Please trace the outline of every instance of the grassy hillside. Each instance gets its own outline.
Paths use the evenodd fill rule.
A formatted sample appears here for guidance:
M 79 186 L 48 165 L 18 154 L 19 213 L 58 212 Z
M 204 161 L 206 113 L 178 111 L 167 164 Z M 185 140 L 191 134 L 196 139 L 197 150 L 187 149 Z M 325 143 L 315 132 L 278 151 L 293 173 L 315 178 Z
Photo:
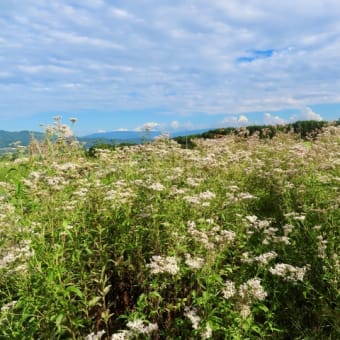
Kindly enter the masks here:
M 196 149 L 184 149 L 175 141 L 164 138 L 154 143 L 97 151 L 88 158 L 74 141 L 62 138 L 33 143 L 29 154 L 18 155 L 14 161 L 3 160 L 0 164 L 0 339 L 318 339 L 338 339 L 340 332 L 339 288 L 340 266 L 339 258 L 340 194 L 340 126 L 325 127 L 310 141 L 302 140 L 300 134 L 277 132 L 273 138 L 261 138 L 257 133 L 250 136 L 232 134 L 213 139 L 196 139 Z

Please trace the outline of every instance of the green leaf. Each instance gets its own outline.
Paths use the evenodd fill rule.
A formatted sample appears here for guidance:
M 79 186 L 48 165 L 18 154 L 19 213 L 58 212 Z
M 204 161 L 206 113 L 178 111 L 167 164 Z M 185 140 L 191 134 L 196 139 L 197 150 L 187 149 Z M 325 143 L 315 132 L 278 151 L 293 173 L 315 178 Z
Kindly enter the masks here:
M 101 299 L 101 297 L 96 297 L 92 298 L 88 303 L 88 306 L 91 307 L 92 307 L 98 304 L 98 303 Z
M 80 290 L 80 289 L 74 286 L 69 286 L 66 288 L 66 292 L 68 293 L 72 293 L 71 292 L 75 294 L 80 298 L 83 299 L 84 297 L 83 293 Z

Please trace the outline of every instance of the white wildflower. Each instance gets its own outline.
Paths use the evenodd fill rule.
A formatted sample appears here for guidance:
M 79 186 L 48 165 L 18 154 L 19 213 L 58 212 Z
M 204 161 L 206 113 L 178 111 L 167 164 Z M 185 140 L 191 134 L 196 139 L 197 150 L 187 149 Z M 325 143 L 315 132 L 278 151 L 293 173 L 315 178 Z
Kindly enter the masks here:
M 13 308 L 17 302 L 15 299 L 14 301 L 12 301 L 2 306 L 0 310 L 1 312 L 5 312 Z
M 148 335 L 157 330 L 158 330 L 158 325 L 155 323 L 150 323 L 147 325 L 145 325 L 143 320 L 139 319 L 135 319 L 137 320 L 130 321 L 127 323 L 127 327 L 132 331 L 135 333 L 139 334 L 143 334 Z
M 283 226 L 284 236 L 288 236 L 290 232 L 291 234 L 292 230 L 293 232 L 294 226 L 290 224 L 286 224 Z
M 274 243 L 282 243 L 288 245 L 290 244 L 290 240 L 289 237 L 285 236 L 276 236 L 278 237 L 273 237 L 272 240 Z
M 210 339 L 212 336 L 212 329 L 209 324 L 207 324 L 204 332 L 201 335 L 203 340 L 204 339 Z
M 197 314 L 197 309 L 195 308 L 189 309 L 191 308 L 185 307 L 185 311 L 184 315 L 191 321 L 193 329 L 197 329 L 199 328 L 199 324 L 201 320 L 201 319 Z
M 186 180 L 187 184 L 190 186 L 195 187 L 199 186 L 199 184 L 204 180 L 199 178 L 194 178 L 188 177 Z
M 308 266 L 300 267 L 295 267 L 289 264 L 279 263 L 273 267 L 269 269 L 270 273 L 281 277 L 286 281 L 296 282 L 299 281 L 303 281 L 304 276 L 308 268 Z
M 216 193 L 215 195 L 214 193 L 210 191 L 206 191 L 204 192 L 203 192 L 199 194 L 199 198 L 203 200 L 210 200 L 216 197 Z
M 103 330 L 100 331 L 96 333 L 91 333 L 84 337 L 84 340 L 100 340 L 102 337 L 106 332 Z
M 249 252 L 244 252 L 243 254 L 242 252 L 241 258 L 241 262 L 243 263 L 247 263 L 247 264 L 255 262 L 254 261 L 254 259 L 250 257 L 249 256 Z
M 254 215 L 250 216 L 246 216 L 246 218 L 249 222 L 253 224 L 254 223 L 258 220 L 258 217 Z
M 234 296 L 236 293 L 235 283 L 229 280 L 228 279 L 225 283 L 224 288 L 222 291 L 223 295 L 225 299 L 228 299 Z
M 261 285 L 261 280 L 257 278 L 254 278 L 247 281 L 247 282 L 243 284 L 239 287 L 239 291 L 238 293 L 242 300 L 246 301 L 251 302 L 258 300 L 261 301 L 265 299 L 267 295 L 267 293 L 266 293 Z
M 251 194 L 246 192 L 247 193 L 242 193 L 238 194 L 236 200 L 252 199 L 257 198 L 257 197 Z
M 274 259 L 278 256 L 276 252 L 272 251 L 266 253 L 264 253 L 260 255 L 255 257 L 254 260 L 264 265 L 268 264 L 268 262 Z
M 305 215 L 299 215 L 292 218 L 295 220 L 300 221 L 304 221 L 306 217 Z
M 133 334 L 131 331 L 123 330 L 117 333 L 112 334 L 110 340 L 127 340 L 132 338 Z
M 143 333 L 144 331 L 144 324 L 143 320 L 139 319 L 135 319 L 137 320 L 130 321 L 127 323 L 127 327 L 137 333 Z
M 185 262 L 190 268 L 195 269 L 200 269 L 204 264 L 204 259 L 199 257 L 194 258 L 189 254 L 185 254 Z
M 221 235 L 224 241 L 230 242 L 234 241 L 234 240 L 236 236 L 235 232 L 227 230 L 222 230 L 221 233 Z
M 151 189 L 155 191 L 163 191 L 165 189 L 164 185 L 163 185 L 160 183 L 157 182 L 152 184 L 148 187 Z
M 179 272 L 179 268 L 177 260 L 177 258 L 172 256 L 164 257 L 156 255 L 154 257 L 153 255 L 150 263 L 146 265 L 150 269 L 152 274 L 167 273 L 172 274 L 170 275 L 175 275 Z

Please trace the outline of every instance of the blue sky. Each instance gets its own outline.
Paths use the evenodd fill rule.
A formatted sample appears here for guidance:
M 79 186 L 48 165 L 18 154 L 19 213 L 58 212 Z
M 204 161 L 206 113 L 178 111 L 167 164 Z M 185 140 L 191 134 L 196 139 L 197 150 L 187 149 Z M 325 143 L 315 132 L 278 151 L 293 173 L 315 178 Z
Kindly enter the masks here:
M 317 119 L 334 120 L 340 118 L 340 2 L 336 0 L 287 0 L 282 2 L 257 0 L 133 0 L 53 0 L 49 1 L 27 0 L 0 0 L 0 129 L 16 131 L 24 129 L 41 130 L 40 124 L 52 123 L 54 115 L 61 115 L 65 123 L 71 117 L 77 117 L 76 133 L 80 135 L 100 131 L 123 129 L 137 129 L 149 122 L 156 129 L 167 131 L 253 124 L 272 124 L 304 119 Z

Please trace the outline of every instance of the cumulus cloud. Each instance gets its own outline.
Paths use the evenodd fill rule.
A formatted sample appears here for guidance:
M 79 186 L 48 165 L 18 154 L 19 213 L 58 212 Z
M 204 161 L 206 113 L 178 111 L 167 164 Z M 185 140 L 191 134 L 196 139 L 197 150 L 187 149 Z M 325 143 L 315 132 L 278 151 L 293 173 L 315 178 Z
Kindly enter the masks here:
M 114 4 L 101 0 L 66 0 L 62 3 L 28 0 L 23 3 L 16 0 L 4 4 L 0 14 L 0 42 L 1 46 L 0 67 L 0 112 L 13 115 L 26 113 L 47 112 L 52 109 L 67 111 L 92 110 L 111 112 L 140 109 L 159 108 L 173 114 L 174 121 L 179 120 L 178 113 L 187 116 L 198 112 L 207 115 L 223 115 L 226 111 L 235 113 L 235 121 L 230 118 L 225 123 L 244 124 L 247 112 L 273 112 L 282 109 L 305 107 L 315 104 L 339 102 L 340 72 L 340 49 L 339 2 L 335 0 L 307 2 L 303 0 L 272 2 L 258 0 L 242 2 L 235 0 L 196 1 L 180 0 L 162 2 L 154 0 L 140 2 L 128 0 Z M 270 116 L 263 119 L 281 123 L 281 117 Z M 303 116 L 318 118 L 307 110 Z M 77 87 L 67 87 L 62 84 L 77 84 Z
M 286 124 L 286 121 L 278 116 L 274 116 L 269 113 L 265 113 L 263 117 L 263 120 L 264 124 L 269 125 L 279 125 Z
M 238 122 L 243 123 L 247 123 L 248 122 L 248 118 L 244 115 L 242 115 L 238 118 Z
M 295 122 L 293 121 L 304 120 L 314 120 L 319 121 L 323 120 L 322 116 L 319 114 L 315 112 L 309 107 L 304 107 L 306 108 L 301 109 L 299 113 L 295 114 L 294 115 L 290 117 L 290 121 Z
M 321 121 L 322 119 L 321 115 L 320 115 L 312 110 L 311 108 L 307 107 L 302 111 L 301 117 L 306 120 L 312 120 Z
M 225 117 L 220 123 L 220 125 L 226 125 L 237 126 L 245 124 L 249 122 L 248 118 L 244 115 L 240 115 L 239 117 L 235 116 Z

